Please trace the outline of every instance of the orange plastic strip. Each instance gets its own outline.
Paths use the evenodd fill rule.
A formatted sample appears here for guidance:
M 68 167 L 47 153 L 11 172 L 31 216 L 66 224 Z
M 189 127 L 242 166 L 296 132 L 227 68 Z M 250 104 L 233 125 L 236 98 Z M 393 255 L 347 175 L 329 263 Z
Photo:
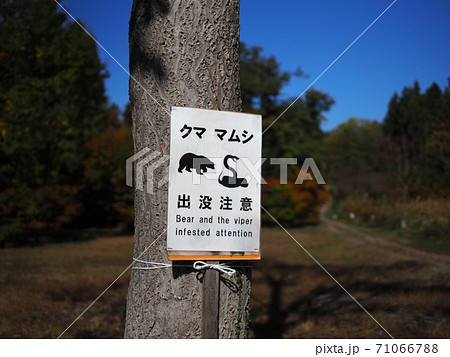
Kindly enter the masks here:
M 172 261 L 176 261 L 197 260 L 260 260 L 262 256 L 258 255 L 168 255 L 168 259 Z

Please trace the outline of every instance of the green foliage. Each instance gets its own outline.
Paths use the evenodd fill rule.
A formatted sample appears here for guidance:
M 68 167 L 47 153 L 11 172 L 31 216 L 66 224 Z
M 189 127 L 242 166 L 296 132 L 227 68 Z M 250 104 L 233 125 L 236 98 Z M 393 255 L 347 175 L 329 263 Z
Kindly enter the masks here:
M 287 72 L 280 71 L 280 65 L 274 56 L 264 57 L 260 53 L 264 50 L 260 47 L 252 47 L 248 48 L 245 44 L 241 42 L 240 47 L 240 64 L 241 68 L 240 72 L 242 101 L 242 107 L 244 112 L 254 112 L 256 109 L 261 115 L 266 116 L 274 113 L 278 110 L 277 103 L 277 98 L 283 85 L 289 81 L 291 75 Z
M 449 207 L 448 202 L 450 178 L 450 91 L 448 87 L 442 90 L 434 83 L 425 92 L 421 92 L 418 82 L 412 87 L 405 87 L 399 96 L 396 92 L 390 100 L 387 114 L 382 125 L 376 122 L 350 119 L 333 130 L 325 139 L 327 176 L 333 186 L 334 212 L 341 218 L 348 218 L 351 213 L 356 215 L 355 222 L 383 228 L 394 232 L 398 235 L 427 246 L 442 249 L 449 244 L 450 223 L 448 217 Z
M 383 181 L 384 169 L 384 161 L 381 154 L 383 146 L 382 140 L 382 127 L 380 123 L 374 121 L 351 118 L 346 122 L 341 124 L 336 128 L 330 132 L 324 140 L 324 149 L 326 160 L 326 175 L 334 187 L 333 196 L 337 199 L 353 194 L 368 194 L 372 196 L 381 194 L 386 189 Z
M 249 48 L 241 42 L 241 85 L 243 110 L 249 112 L 257 112 L 263 115 L 263 130 L 267 129 L 263 136 L 263 158 L 297 158 L 300 165 L 306 157 L 313 157 L 320 166 L 319 158 L 322 154 L 322 140 L 324 135 L 320 127 L 321 122 L 325 119 L 322 112 L 328 111 L 334 103 L 333 99 L 326 94 L 313 89 L 306 92 L 304 98 L 299 99 L 292 105 L 294 98 L 286 100 L 280 99 L 280 92 L 282 88 L 290 79 L 292 73 L 280 71 L 280 66 L 275 57 L 262 57 L 262 48 L 258 47 Z M 328 196 L 322 187 L 310 181 L 306 181 L 301 185 L 294 185 L 299 169 L 292 165 L 289 169 L 290 183 L 286 185 L 279 184 L 278 180 L 272 178 L 279 178 L 280 166 L 266 164 L 263 168 L 262 172 L 269 184 L 262 187 L 262 204 L 279 222 L 286 226 L 299 226 L 309 224 L 317 224 L 319 220 L 319 208 Z M 270 216 L 263 214 L 263 224 L 275 224 Z M 303 76 L 301 69 L 297 69 L 294 75 Z M 284 113 L 278 120 L 278 116 Z
M 390 101 L 388 112 L 383 123 L 383 130 L 387 152 L 393 163 L 392 177 L 395 177 L 393 188 L 401 191 L 403 198 L 417 194 L 417 187 L 421 192 L 448 188 L 450 171 L 449 159 L 450 149 L 448 142 L 450 125 L 450 97 L 449 86 L 442 91 L 435 82 L 422 94 L 419 85 L 416 81 L 413 87 L 405 87 L 400 96 L 396 92 Z
M 102 223 L 112 220 L 104 218 L 112 212 L 98 207 L 106 205 L 111 189 L 104 188 L 105 182 L 110 184 L 111 167 L 93 170 L 85 165 L 95 154 L 87 144 L 107 130 L 119 114 L 116 108 L 108 108 L 104 86 L 105 66 L 99 59 L 95 43 L 78 25 L 68 22 L 65 14 L 58 12 L 56 3 L 49 1 L 15 0 L 0 0 L 0 71 L 1 75 L 0 88 L 0 223 L 0 242 L 8 240 L 25 240 L 33 232 L 58 229 L 77 222 L 86 221 L 85 216 Z M 103 202 L 103 203 L 93 207 L 92 202 Z M 120 145 L 113 150 L 121 150 Z
M 309 90 L 305 95 L 305 99 L 299 99 L 287 110 L 288 106 L 292 103 L 294 99 L 287 100 L 280 103 L 277 116 L 269 116 L 263 120 L 263 129 L 269 128 L 263 137 L 263 156 L 268 158 L 273 157 L 298 158 L 299 163 L 307 157 L 313 157 L 320 166 L 319 160 L 322 152 L 322 145 L 323 133 L 320 127 L 321 122 L 325 119 L 322 113 L 328 110 L 334 104 L 334 100 L 324 93 L 314 90 Z M 276 177 L 280 174 L 277 166 L 273 165 L 264 167 L 264 174 L 268 177 Z M 284 112 L 280 118 L 277 117 Z
M 372 121 L 352 118 L 331 131 L 324 140 L 326 175 L 332 185 L 334 200 L 339 200 L 351 195 L 366 195 L 372 198 L 378 198 L 388 194 L 406 200 L 410 198 L 440 195 L 447 191 L 450 183 L 450 164 L 449 160 L 450 150 L 450 93 L 447 87 L 443 92 L 437 84 L 432 84 L 423 94 L 417 81 L 413 87 L 405 87 L 401 95 L 394 94 L 390 101 L 387 114 L 382 124 Z
M 100 134 L 90 139 L 85 145 L 89 153 L 83 162 L 85 187 L 82 198 L 86 208 L 86 213 L 83 218 L 85 225 L 92 226 L 102 224 L 112 225 L 119 221 L 123 228 L 131 228 L 134 218 L 134 191 L 125 186 L 125 160 L 133 154 L 133 149 L 130 129 L 118 119 L 119 110 L 112 108 L 112 119 L 105 124 L 104 128 Z
M 335 101 L 328 95 L 313 89 L 306 92 L 303 98 L 299 99 L 291 106 L 295 98 L 281 100 L 280 95 L 281 89 L 287 84 L 291 76 L 305 76 L 299 67 L 294 74 L 280 70 L 280 65 L 274 56 L 266 57 L 262 56 L 262 47 L 253 47 L 249 48 L 241 42 L 241 87 L 243 107 L 243 111 L 261 113 L 263 117 L 263 130 L 269 128 L 263 137 L 263 157 L 296 157 L 302 160 L 306 157 L 318 157 L 321 150 L 321 141 L 323 133 L 320 127 L 321 122 L 325 120 L 323 113 L 329 110 Z M 265 177 L 278 177 L 278 167 L 264 166 L 264 173 Z M 284 114 L 277 120 L 281 113 Z

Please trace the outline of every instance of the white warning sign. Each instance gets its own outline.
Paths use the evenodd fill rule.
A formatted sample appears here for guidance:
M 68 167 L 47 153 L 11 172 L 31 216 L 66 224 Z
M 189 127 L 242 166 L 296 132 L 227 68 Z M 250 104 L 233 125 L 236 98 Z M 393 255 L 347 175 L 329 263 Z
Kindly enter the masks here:
M 167 247 L 169 259 L 180 260 L 208 259 L 213 260 L 239 259 L 248 260 L 260 259 L 260 182 L 261 144 L 261 115 L 176 107 L 172 107 L 171 120 L 168 210 Z

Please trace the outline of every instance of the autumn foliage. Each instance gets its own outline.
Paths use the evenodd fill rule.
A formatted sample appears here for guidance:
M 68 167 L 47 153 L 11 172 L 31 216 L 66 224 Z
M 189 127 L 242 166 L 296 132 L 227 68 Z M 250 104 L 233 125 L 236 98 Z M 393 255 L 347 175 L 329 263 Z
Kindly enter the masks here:
M 328 194 L 326 190 L 314 180 L 306 180 L 301 184 L 295 184 L 295 176 L 286 184 L 280 184 L 280 179 L 267 179 L 267 185 L 262 185 L 262 202 L 264 209 L 262 212 L 262 223 L 266 225 L 277 225 L 276 221 L 286 227 L 297 227 L 307 225 L 315 225 L 319 223 L 320 219 L 320 208 L 328 200 Z

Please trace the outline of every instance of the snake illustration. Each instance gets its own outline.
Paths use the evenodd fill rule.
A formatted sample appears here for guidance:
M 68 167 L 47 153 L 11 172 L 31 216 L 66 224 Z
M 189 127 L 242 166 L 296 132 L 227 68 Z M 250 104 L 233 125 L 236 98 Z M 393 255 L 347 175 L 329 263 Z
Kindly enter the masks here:
M 229 188 L 246 187 L 248 187 L 248 183 L 246 179 L 244 178 L 239 178 L 238 179 L 236 170 L 230 167 L 228 163 L 228 160 L 232 160 L 235 162 L 240 159 L 236 156 L 230 155 L 226 155 L 224 159 L 224 164 L 225 168 L 229 170 L 232 174 L 232 176 L 223 176 L 223 172 L 221 173 L 219 177 L 218 182 L 222 185 Z

